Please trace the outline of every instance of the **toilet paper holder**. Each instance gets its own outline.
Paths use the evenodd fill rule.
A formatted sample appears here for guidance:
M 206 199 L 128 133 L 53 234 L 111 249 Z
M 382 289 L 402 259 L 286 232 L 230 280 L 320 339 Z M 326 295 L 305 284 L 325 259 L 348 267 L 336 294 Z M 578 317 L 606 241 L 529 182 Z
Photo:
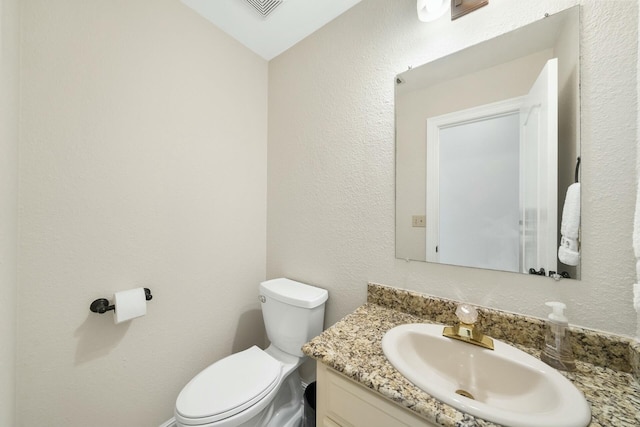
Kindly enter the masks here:
M 93 301 L 90 306 L 90 311 L 96 313 L 102 314 L 108 311 L 115 309 L 115 305 L 111 305 L 108 299 L 104 298 L 100 298 Z M 151 292 L 149 288 L 144 288 L 146 302 L 152 299 Z

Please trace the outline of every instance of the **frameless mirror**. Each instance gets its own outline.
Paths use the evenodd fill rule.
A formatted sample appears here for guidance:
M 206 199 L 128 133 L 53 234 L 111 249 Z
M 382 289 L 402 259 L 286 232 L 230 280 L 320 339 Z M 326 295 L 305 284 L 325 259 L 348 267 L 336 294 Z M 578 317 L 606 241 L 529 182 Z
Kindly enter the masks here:
M 557 272 L 572 278 L 579 278 L 580 266 L 572 260 L 565 264 L 558 259 L 562 214 L 567 188 L 578 179 L 580 143 L 579 46 L 579 5 L 503 35 L 399 74 L 395 81 L 396 147 L 396 258 L 523 273 Z

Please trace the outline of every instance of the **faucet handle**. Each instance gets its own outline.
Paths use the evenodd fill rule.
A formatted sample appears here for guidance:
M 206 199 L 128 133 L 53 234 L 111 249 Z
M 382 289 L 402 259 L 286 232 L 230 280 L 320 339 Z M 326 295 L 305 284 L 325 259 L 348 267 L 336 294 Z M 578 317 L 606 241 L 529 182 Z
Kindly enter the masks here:
M 462 303 L 464 304 L 459 304 L 455 312 L 456 315 L 461 322 L 467 324 L 471 325 L 476 322 L 478 317 L 478 313 L 476 308 L 468 304 Z
M 493 350 L 494 346 L 493 339 L 485 335 L 475 327 L 474 323 L 477 321 L 478 316 L 478 312 L 476 308 L 468 304 L 463 303 L 458 305 L 455 313 L 460 322 L 458 325 L 452 326 L 446 326 L 443 331 L 443 336 L 469 343 L 488 349 Z

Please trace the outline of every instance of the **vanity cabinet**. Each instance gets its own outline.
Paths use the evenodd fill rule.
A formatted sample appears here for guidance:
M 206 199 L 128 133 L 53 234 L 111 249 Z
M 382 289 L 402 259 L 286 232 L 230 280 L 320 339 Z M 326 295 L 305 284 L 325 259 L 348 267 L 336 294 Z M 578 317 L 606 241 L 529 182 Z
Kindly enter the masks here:
M 318 363 L 317 372 L 317 386 L 316 419 L 318 427 L 435 427 L 437 426 L 403 408 L 359 384 L 345 377 L 322 363 Z

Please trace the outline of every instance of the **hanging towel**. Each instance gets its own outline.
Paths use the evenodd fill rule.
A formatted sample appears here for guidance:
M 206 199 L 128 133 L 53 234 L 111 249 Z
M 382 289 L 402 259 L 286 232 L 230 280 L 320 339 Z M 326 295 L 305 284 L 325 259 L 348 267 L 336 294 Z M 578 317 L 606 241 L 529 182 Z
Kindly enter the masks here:
M 563 246 L 560 246 L 558 250 L 558 257 L 561 262 L 566 265 L 575 266 L 579 265 L 580 257 L 579 251 L 573 250 Z
M 637 192 L 635 209 L 634 222 L 633 237 L 632 235 L 633 242 L 633 246 L 635 255 L 637 262 L 637 273 L 639 283 L 640 281 L 640 183 L 637 183 Z
M 560 245 L 558 251 L 558 257 L 561 262 L 567 265 L 577 266 L 580 260 L 579 245 L 580 213 L 580 183 L 574 183 L 568 187 L 563 208 L 562 216 L 561 231 L 562 236 Z
M 640 284 L 638 283 L 634 283 L 633 286 L 633 305 L 635 310 L 637 314 L 637 328 L 636 337 L 639 341 L 640 339 Z
M 633 283 L 633 306 L 637 313 L 637 339 L 640 339 L 640 183 L 636 182 L 636 202 L 634 218 L 634 226 L 632 238 L 635 257 L 636 257 L 636 265 L 637 283 Z

